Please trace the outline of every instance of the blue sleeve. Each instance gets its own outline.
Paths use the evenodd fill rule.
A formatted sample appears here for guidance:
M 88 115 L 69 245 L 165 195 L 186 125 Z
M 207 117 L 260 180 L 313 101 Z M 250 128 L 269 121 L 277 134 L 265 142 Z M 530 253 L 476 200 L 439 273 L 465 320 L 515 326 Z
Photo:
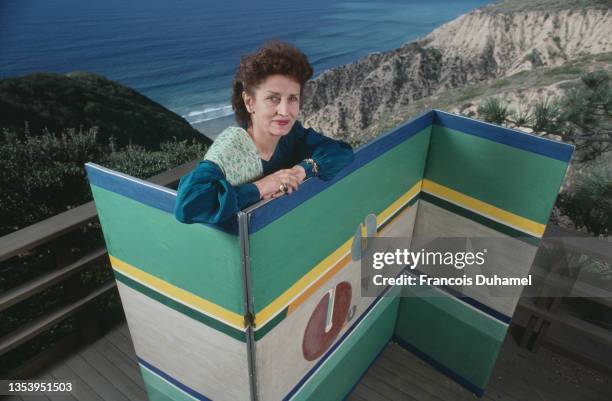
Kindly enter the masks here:
M 232 186 L 226 179 L 220 168 L 215 164 L 209 161 L 203 161 L 198 164 L 197 168 L 181 178 L 177 191 L 177 197 L 174 210 L 176 219 L 184 223 L 217 223 L 222 222 L 236 215 L 239 211 L 256 202 L 260 199 L 259 191 L 255 185 L 250 183 L 236 186 Z
M 317 176 L 326 181 L 332 179 L 338 172 L 351 163 L 354 159 L 354 155 L 351 146 L 344 142 L 332 139 L 321 134 L 310 128 L 306 129 L 302 127 L 300 148 L 301 155 L 300 159 L 312 158 L 317 163 L 319 172 Z M 307 174 L 307 178 L 313 176 L 312 165 L 303 162 L 298 163 L 305 168 Z

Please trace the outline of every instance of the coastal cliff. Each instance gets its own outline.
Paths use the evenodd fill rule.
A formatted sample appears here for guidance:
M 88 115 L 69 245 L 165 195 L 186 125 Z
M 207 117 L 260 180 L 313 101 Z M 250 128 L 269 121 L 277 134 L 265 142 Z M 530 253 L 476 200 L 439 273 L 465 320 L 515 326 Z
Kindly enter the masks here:
M 492 5 L 464 15 L 440 27 L 424 38 L 408 43 L 392 51 L 372 54 L 356 62 L 324 72 L 306 88 L 303 112 L 305 124 L 334 136 L 356 143 L 363 142 L 380 133 L 381 121 L 396 120 L 398 115 L 413 103 L 453 89 L 477 83 L 484 83 L 523 72 L 562 66 L 585 57 L 612 52 L 612 8 L 609 2 L 568 2 L 561 4 L 549 0 L 531 3 L 514 0 Z

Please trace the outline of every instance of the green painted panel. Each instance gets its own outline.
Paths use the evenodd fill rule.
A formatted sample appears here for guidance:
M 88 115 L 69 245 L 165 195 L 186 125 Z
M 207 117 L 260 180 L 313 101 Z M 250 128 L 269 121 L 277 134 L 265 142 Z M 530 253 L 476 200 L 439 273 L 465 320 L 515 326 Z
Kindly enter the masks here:
M 400 298 L 392 297 L 384 297 L 380 302 L 360 324 L 349 337 L 310 379 L 291 401 L 317 401 L 321 400 L 338 401 L 343 400 L 377 356 L 387 344 L 393 333 Z
M 434 293 L 430 290 L 426 290 L 418 296 L 401 298 L 395 332 L 396 336 L 412 345 L 439 363 L 478 387 L 484 388 L 487 383 L 508 328 L 502 323 L 466 305 L 454 298 L 440 293 Z
M 242 282 L 240 256 L 238 237 L 230 235 L 200 224 L 183 224 L 177 221 L 173 215 L 140 203 L 131 199 L 92 185 L 92 190 L 109 253 L 115 257 L 133 266 L 236 313 L 243 314 Z
M 192 401 L 195 399 L 151 372 L 147 369 L 141 367 L 140 369 L 147 390 L 147 394 L 149 401 Z
M 165 394 L 159 391 L 154 387 L 146 383 L 145 384 L 146 391 L 147 393 L 147 397 L 148 401 L 174 401 L 174 400 Z
M 423 177 L 427 149 L 429 142 L 429 127 L 354 172 L 256 233 L 250 236 L 250 255 L 251 275 L 255 312 L 260 311 L 351 237 L 367 215 L 372 213 L 379 214 L 405 193 Z
M 567 164 L 557 160 L 447 128 L 435 125 L 433 127 L 425 178 L 510 212 L 543 224 L 547 223 L 550 213 L 566 171 Z

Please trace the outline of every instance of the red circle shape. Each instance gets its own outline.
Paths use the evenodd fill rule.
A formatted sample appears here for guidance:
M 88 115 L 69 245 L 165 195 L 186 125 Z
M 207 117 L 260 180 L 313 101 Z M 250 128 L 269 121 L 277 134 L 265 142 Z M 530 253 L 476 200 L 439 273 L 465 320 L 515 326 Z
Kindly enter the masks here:
M 322 298 L 314 310 L 306 327 L 303 339 L 303 354 L 306 360 L 311 361 L 320 357 L 331 345 L 338 335 L 342 328 L 348 314 L 351 300 L 352 290 L 350 283 L 346 282 L 342 282 L 336 285 L 332 318 L 332 325 L 329 331 L 325 331 L 329 299 L 329 293 Z

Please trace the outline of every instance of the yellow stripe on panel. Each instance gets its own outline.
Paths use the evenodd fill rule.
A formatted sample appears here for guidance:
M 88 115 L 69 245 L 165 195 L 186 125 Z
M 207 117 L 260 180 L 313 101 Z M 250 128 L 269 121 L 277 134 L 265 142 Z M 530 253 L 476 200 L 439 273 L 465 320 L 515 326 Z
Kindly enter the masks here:
M 449 188 L 426 179 L 423 179 L 422 190 L 443 199 L 491 219 L 536 237 L 541 238 L 545 230 L 545 225 L 530 220 L 494 206 Z
M 143 271 L 109 254 L 112 267 L 119 272 L 162 294 L 186 305 L 205 314 L 215 318 L 225 323 L 241 330 L 245 330 L 244 316 L 228 310 L 220 306 L 173 285 L 157 277 Z
M 351 237 L 286 291 L 267 306 L 255 316 L 255 327 L 261 328 L 289 304 L 288 314 L 292 312 L 312 294 L 318 288 L 343 268 L 349 264 L 350 258 L 350 249 L 353 241 L 353 237 Z M 379 226 L 405 206 L 412 199 L 420 193 L 421 181 L 419 181 L 407 192 L 395 201 L 377 216 L 377 225 Z
M 352 237 L 328 256 L 281 295 L 268 305 L 260 312 L 255 315 L 255 327 L 261 327 L 272 318 L 303 291 L 330 268 L 340 262 L 345 255 L 350 252 Z
M 349 254 L 345 255 L 342 260 L 338 263 L 330 270 L 323 275 L 320 279 L 315 282 L 310 286 L 291 303 L 288 308 L 287 314 L 289 315 L 294 311 L 317 290 L 321 286 L 330 279 L 350 262 L 351 258 L 350 252 Z

